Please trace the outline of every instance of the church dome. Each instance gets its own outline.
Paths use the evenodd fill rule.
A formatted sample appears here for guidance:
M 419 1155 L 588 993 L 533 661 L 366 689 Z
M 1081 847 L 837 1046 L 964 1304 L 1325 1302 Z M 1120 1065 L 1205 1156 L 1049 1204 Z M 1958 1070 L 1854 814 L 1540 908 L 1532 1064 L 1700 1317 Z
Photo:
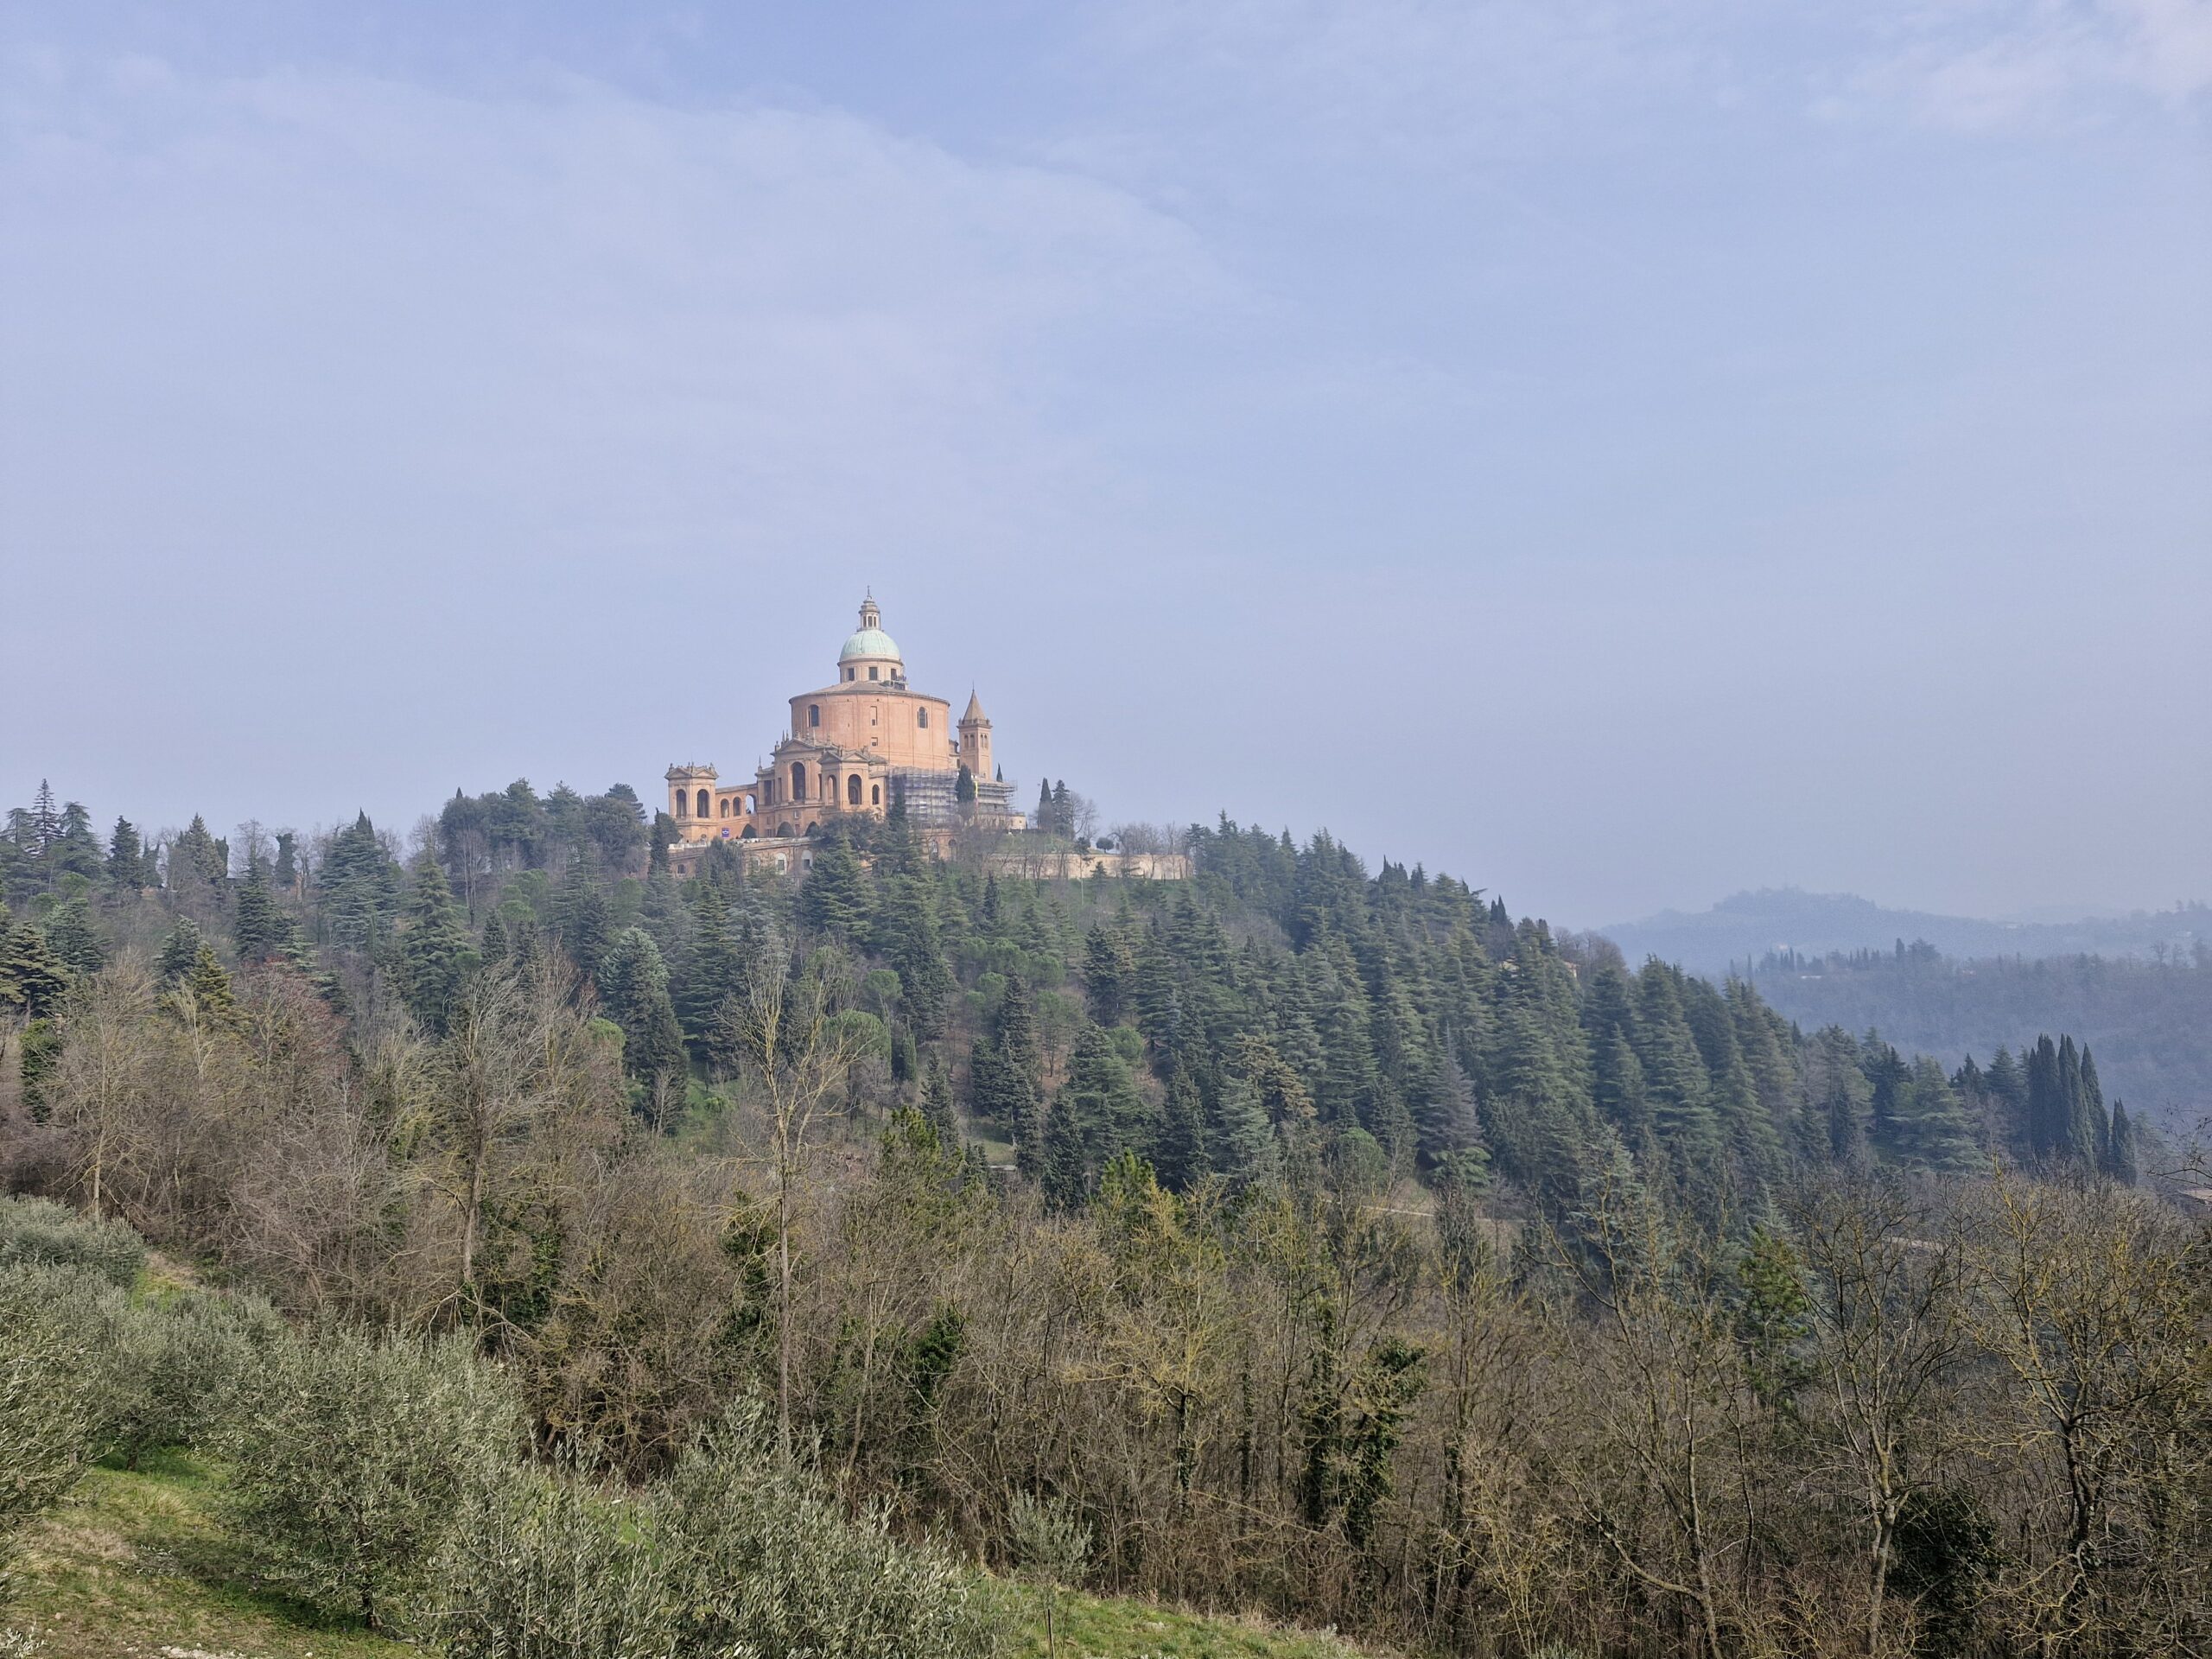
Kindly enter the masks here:
M 852 633 L 842 645 L 838 659 L 841 664 L 864 659 L 900 659 L 900 653 L 893 639 L 880 627 L 862 627 Z

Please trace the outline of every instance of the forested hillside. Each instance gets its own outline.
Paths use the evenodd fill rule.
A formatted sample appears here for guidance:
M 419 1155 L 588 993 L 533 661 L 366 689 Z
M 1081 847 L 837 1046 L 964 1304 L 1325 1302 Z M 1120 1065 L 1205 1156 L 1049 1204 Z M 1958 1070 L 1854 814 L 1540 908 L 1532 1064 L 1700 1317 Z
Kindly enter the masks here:
M 739 1395 L 842 1493 L 1003 1567 L 1030 1505 L 1048 1497 L 1082 1518 L 1096 1585 L 1349 1625 L 1440 1650 L 1731 1653 L 2158 1651 L 2207 1633 L 2206 1258 L 2200 1232 L 2134 1184 L 2159 1149 L 2102 1089 L 2094 1046 L 2023 1027 L 2001 1063 L 1947 1068 L 1840 1025 L 1801 1033 L 1745 982 L 1717 985 L 1550 931 L 1463 882 L 1222 822 L 1188 832 L 1195 880 L 1027 883 L 926 856 L 899 822 L 823 844 L 804 886 L 748 880 L 726 849 L 690 883 L 670 879 L 632 794 L 537 796 L 521 785 L 450 803 L 423 846 L 405 849 L 362 819 L 323 839 L 218 842 L 197 822 L 153 857 L 127 823 L 97 841 L 81 809 L 32 808 L 14 821 L 0 960 L 7 1180 L 73 1200 L 264 1291 L 288 1313 L 459 1335 L 505 1368 L 542 1447 L 587 1447 L 630 1478 L 662 1470 Z
M 1802 1026 L 1874 1029 L 1908 1051 L 1929 1053 L 1955 1065 L 1970 1054 L 1986 1060 L 2000 1046 L 2018 1046 L 2026 1032 L 2064 1031 L 2094 1048 L 2107 1089 L 2131 1103 L 2139 1116 L 2176 1135 L 2195 1134 L 2212 1114 L 2212 951 L 2141 957 L 1953 959 L 1917 941 L 1888 950 L 1815 957 L 1770 955 L 1758 961 L 1751 982 L 1770 1004 Z

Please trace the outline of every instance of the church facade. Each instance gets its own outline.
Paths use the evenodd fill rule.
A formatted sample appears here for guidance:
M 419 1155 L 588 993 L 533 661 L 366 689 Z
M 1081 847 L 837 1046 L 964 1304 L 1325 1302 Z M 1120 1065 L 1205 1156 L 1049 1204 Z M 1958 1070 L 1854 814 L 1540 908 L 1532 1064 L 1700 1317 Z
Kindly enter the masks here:
M 910 823 L 933 839 L 944 841 L 965 824 L 1014 830 L 1024 826 L 993 753 L 991 724 L 973 692 L 956 725 L 949 702 L 911 686 L 899 645 L 882 628 L 880 609 L 871 595 L 861 604 L 857 627 L 838 652 L 835 681 L 789 699 L 789 725 L 769 760 L 750 779 L 724 783 L 713 764 L 678 763 L 667 770 L 668 806 L 678 838 L 671 853 L 678 874 L 690 874 L 694 855 L 717 840 L 740 843 L 747 859 L 785 869 L 805 868 L 810 842 L 838 824 L 883 817 L 900 802 Z

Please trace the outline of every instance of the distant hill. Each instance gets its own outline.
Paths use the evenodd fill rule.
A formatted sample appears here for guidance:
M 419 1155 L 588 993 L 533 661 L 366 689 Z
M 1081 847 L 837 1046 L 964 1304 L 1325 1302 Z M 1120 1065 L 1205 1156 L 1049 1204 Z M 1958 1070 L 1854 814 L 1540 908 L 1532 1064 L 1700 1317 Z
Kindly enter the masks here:
M 1794 887 L 1739 893 L 1700 912 L 1664 912 L 1646 919 L 1599 929 L 1634 963 L 1653 956 L 1702 973 L 1726 973 L 1732 964 L 1756 963 L 1769 954 L 1815 957 L 1926 942 L 1945 956 L 1959 958 L 2025 957 L 2034 959 L 2084 955 L 2157 957 L 2160 952 L 2188 961 L 2200 944 L 2212 948 L 2212 908 L 2200 903 L 2163 911 L 2070 921 L 2007 923 L 1889 908 L 1855 895 L 1812 893 Z

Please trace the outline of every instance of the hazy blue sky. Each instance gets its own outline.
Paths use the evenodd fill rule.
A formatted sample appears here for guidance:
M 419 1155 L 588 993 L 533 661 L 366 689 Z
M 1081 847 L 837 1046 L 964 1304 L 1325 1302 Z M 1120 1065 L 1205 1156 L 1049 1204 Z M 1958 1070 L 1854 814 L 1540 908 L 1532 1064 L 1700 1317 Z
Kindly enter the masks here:
M 0 805 L 47 777 L 109 822 L 329 824 L 362 808 L 403 828 L 458 786 L 630 781 L 651 799 L 673 758 L 747 770 L 775 739 L 784 696 L 823 681 L 865 582 L 925 689 L 982 691 L 1009 778 L 1063 776 L 1116 817 L 1254 819 L 1461 874 L 1527 910 L 1586 925 L 1783 881 L 1948 911 L 2167 903 L 2212 887 L 2212 0 L 1580 0 L 699 5 L 14 3 L 0 36 Z

